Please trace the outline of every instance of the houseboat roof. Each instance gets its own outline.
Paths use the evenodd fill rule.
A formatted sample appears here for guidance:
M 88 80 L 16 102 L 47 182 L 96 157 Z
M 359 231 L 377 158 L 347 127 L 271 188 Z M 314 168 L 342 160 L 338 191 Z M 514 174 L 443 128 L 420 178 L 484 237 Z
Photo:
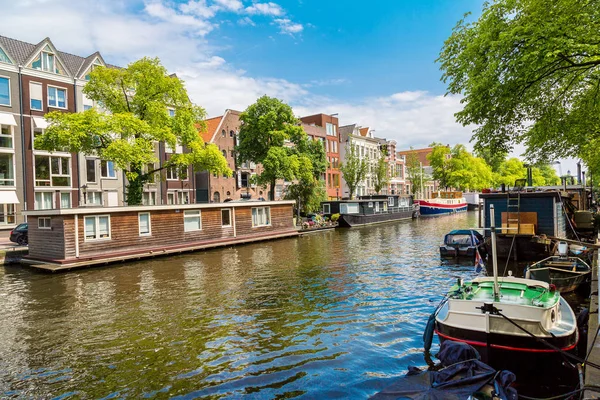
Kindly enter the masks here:
M 533 192 L 523 191 L 511 191 L 503 192 L 483 193 L 479 194 L 479 197 L 484 199 L 489 198 L 497 198 L 502 197 L 506 198 L 508 196 L 512 197 L 516 197 L 519 195 L 522 197 L 570 197 L 569 194 L 563 191 L 553 190 L 547 191 L 537 191 Z
M 23 214 L 29 217 L 42 216 L 67 215 L 104 214 L 110 214 L 124 212 L 146 212 L 168 210 L 189 210 L 222 208 L 268 206 L 283 205 L 291 205 L 295 204 L 295 200 L 287 200 L 285 201 L 252 201 L 216 203 L 196 204 L 155 205 L 151 206 L 130 206 L 108 207 L 85 207 L 57 209 L 23 211 Z

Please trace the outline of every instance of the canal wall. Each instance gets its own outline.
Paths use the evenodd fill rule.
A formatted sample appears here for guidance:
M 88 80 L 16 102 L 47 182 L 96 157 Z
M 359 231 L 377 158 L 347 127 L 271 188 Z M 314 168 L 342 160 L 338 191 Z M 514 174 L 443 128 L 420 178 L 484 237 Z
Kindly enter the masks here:
M 28 254 L 28 247 L 18 247 L 14 247 L 0 250 L 0 265 L 17 265 L 21 263 L 22 258 Z

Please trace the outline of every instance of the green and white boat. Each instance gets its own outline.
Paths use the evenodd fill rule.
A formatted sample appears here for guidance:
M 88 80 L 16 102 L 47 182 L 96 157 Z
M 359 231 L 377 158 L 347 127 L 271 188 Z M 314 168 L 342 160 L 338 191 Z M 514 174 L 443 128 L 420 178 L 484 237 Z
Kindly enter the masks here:
M 515 373 L 519 380 L 553 375 L 560 370 L 564 357 L 563 352 L 571 352 L 575 350 L 579 340 L 576 315 L 555 287 L 546 282 L 507 276 L 499 279 L 497 272 L 495 240 L 495 229 L 492 225 L 492 256 L 494 277 L 478 277 L 467 283 L 460 281 L 452 287 L 445 300 L 435 312 L 434 330 L 442 342 L 448 340 L 468 343 L 479 351 L 482 361 L 498 370 L 506 369 Z M 493 205 L 490 211 L 492 222 L 494 218 Z

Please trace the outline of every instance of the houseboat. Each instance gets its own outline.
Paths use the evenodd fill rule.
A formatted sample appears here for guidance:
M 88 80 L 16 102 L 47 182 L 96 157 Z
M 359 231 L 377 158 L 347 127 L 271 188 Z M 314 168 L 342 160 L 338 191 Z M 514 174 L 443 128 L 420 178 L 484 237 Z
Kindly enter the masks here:
M 462 192 L 432 192 L 432 198 L 426 199 L 417 199 L 416 201 L 419 205 L 419 214 L 425 216 L 435 216 L 451 214 L 459 212 L 467 211 L 468 207 L 467 200 L 463 197 Z
M 54 271 L 183 252 L 285 237 L 297 236 L 298 232 L 293 223 L 293 211 L 294 201 L 233 201 L 225 203 L 163 205 L 155 206 L 91 207 L 27 211 L 29 243 L 29 254 L 22 262 L 38 268 Z
M 571 195 L 565 192 L 553 191 L 541 191 L 531 192 L 520 191 L 516 192 L 483 193 L 479 195 L 483 203 L 481 219 L 483 228 L 490 228 L 490 206 L 494 206 L 496 211 L 495 218 L 495 224 L 499 227 L 498 240 L 498 256 L 502 258 L 512 258 L 522 261 L 536 261 L 552 255 L 552 245 L 551 238 L 565 238 L 571 233 L 567 216 L 567 206 L 570 202 Z M 484 230 L 489 237 L 489 229 Z
M 408 195 L 374 195 L 372 196 L 361 196 L 357 199 L 353 200 L 334 200 L 321 203 L 323 214 L 328 217 L 334 214 L 340 214 L 338 222 L 340 227 L 350 227 L 414 218 L 418 216 L 418 206 L 414 204 L 412 196 Z

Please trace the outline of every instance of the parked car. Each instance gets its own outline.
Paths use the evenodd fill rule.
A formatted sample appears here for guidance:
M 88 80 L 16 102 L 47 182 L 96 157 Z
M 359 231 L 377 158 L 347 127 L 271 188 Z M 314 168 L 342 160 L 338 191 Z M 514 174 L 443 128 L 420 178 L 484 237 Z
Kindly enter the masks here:
M 24 223 L 20 224 L 10 232 L 10 241 L 14 242 L 20 245 L 27 245 L 28 243 L 28 225 L 27 223 Z

